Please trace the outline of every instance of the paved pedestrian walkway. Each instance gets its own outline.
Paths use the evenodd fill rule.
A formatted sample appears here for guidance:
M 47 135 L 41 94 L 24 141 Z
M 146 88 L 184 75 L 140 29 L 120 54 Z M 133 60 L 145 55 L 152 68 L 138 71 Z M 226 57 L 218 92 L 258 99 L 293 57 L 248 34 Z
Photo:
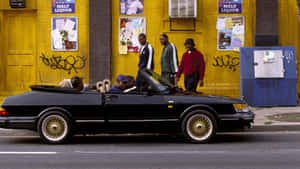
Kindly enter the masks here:
M 280 107 L 260 108 L 251 108 L 251 109 L 255 114 L 256 115 L 255 120 L 253 126 L 252 131 L 300 131 L 300 107 L 298 106 L 296 107 Z
M 263 125 L 267 126 L 274 125 L 293 125 L 297 124 L 300 125 L 300 107 L 298 106 L 296 107 L 281 107 L 261 108 L 251 108 L 252 111 L 256 114 L 255 121 L 254 125 Z

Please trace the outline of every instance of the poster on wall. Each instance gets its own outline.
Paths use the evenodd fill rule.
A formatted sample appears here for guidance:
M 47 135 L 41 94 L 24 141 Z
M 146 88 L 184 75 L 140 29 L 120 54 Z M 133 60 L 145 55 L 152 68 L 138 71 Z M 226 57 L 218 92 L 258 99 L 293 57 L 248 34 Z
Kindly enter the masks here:
M 227 14 L 231 13 L 236 14 L 241 14 L 242 12 L 242 0 L 219 0 L 219 13 L 221 14 L 225 14 L 223 13 Z
M 120 14 L 123 15 L 142 15 L 143 13 L 143 0 L 120 0 Z
M 75 13 L 75 0 L 52 0 L 52 13 L 55 14 L 60 14 L 71 13 Z
M 78 49 L 78 24 L 77 17 L 52 17 L 52 21 L 51 42 L 52 50 L 55 51 L 77 51 Z
M 219 16 L 217 20 L 217 24 L 218 40 L 217 46 L 219 51 L 239 51 L 240 47 L 243 47 L 245 42 L 244 37 L 244 32 L 245 28 L 244 23 L 244 17 L 242 16 Z
M 127 52 L 138 52 L 140 47 L 138 40 L 138 35 L 141 33 L 146 33 L 146 19 L 143 17 L 121 17 L 120 20 L 119 39 L 119 50 L 120 54 L 127 54 Z

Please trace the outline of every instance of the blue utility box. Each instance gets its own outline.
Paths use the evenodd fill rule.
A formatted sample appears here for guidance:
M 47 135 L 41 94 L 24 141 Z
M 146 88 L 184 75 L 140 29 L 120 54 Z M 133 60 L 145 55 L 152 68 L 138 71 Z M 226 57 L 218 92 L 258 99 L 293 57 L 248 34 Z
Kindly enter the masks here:
M 258 107 L 281 106 L 297 106 L 297 73 L 296 62 L 295 47 L 246 47 L 240 49 L 240 88 L 241 98 L 245 100 L 250 106 Z

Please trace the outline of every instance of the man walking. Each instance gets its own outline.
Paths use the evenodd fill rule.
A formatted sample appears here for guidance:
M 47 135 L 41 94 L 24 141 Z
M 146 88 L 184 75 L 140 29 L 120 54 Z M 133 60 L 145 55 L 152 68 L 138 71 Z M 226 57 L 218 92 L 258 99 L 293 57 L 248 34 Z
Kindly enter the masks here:
M 141 48 L 139 52 L 139 60 L 138 69 L 139 67 L 138 74 L 136 80 L 136 86 L 138 90 L 140 90 L 142 89 L 144 85 L 144 81 L 140 74 L 140 70 L 145 69 L 153 70 L 154 68 L 154 51 L 151 45 L 147 42 L 146 35 L 143 33 L 141 33 L 138 38 L 139 42 L 141 46 Z
M 180 66 L 179 67 L 178 73 L 176 75 L 176 83 L 178 82 L 181 75 L 183 73 L 185 77 L 184 78 L 184 82 L 186 90 L 187 91 L 192 92 L 196 92 L 197 86 L 200 81 L 200 86 L 203 86 L 203 80 L 205 72 L 205 63 L 204 58 L 201 52 L 198 51 L 195 47 L 194 40 L 192 39 L 187 39 L 184 44 L 187 50 L 187 52 L 183 55 Z
M 168 37 L 166 34 L 162 34 L 160 37 L 160 41 L 163 46 L 165 46 L 162 52 L 161 59 L 161 73 L 162 77 L 166 78 L 170 83 L 175 84 L 175 76 L 178 71 L 178 59 L 177 50 L 175 46 L 171 43 L 169 42 Z

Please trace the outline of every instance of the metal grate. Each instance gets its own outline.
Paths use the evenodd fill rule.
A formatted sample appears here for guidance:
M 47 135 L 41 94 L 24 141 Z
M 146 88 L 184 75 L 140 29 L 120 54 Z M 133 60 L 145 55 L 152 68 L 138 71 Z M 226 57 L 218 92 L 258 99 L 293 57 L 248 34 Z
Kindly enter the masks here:
M 25 8 L 25 0 L 10 0 L 10 4 L 11 8 Z
M 197 16 L 197 0 L 169 0 L 169 17 L 172 18 L 196 18 Z

